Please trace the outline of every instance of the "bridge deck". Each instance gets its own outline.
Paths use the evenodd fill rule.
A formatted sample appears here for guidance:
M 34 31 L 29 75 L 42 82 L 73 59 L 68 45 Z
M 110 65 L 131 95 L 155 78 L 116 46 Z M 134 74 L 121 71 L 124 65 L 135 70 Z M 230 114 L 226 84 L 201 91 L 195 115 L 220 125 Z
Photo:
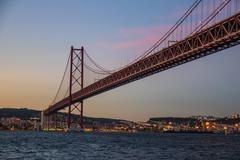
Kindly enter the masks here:
M 240 13 L 236 14 L 236 15 L 226 19 L 208 28 L 185 39 L 176 43 L 175 44 L 141 60 L 100 80 L 86 87 L 81 90 L 76 92 L 72 95 L 72 99 L 73 103 L 75 103 L 120 86 L 145 77 L 182 64 L 202 57 L 236 45 L 240 43 Z M 67 97 L 43 111 L 45 115 L 51 114 L 68 106 L 69 104 L 69 98 Z

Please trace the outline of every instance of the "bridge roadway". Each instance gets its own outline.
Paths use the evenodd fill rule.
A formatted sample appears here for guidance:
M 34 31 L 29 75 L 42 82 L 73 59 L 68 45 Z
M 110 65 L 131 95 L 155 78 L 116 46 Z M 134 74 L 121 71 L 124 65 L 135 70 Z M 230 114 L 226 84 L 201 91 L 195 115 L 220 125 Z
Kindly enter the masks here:
M 240 13 L 239 13 L 222 21 L 210 27 L 192 35 L 183 40 L 178 42 L 151 55 L 106 77 L 72 94 L 72 102 L 75 103 L 94 96 L 120 86 L 156 73 L 163 71 L 168 69 L 182 64 L 208 55 L 225 49 L 240 44 Z M 53 114 L 59 110 L 63 109 L 69 105 L 69 98 L 67 97 L 60 101 L 55 104 L 44 110 L 44 114 L 47 115 Z

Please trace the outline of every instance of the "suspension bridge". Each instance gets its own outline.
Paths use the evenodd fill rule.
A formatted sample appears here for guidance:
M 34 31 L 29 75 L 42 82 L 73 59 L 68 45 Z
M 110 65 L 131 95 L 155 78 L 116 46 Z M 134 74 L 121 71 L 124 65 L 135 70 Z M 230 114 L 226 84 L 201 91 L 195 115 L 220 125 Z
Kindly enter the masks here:
M 74 110 L 79 111 L 80 115 L 79 123 L 81 128 L 83 128 L 83 101 L 89 98 L 118 87 L 143 78 L 171 68 L 197 59 L 220 51 L 239 44 L 240 42 L 240 0 L 195 0 L 189 8 L 169 30 L 157 42 L 131 62 L 113 70 L 108 70 L 94 61 L 84 48 L 74 48 L 72 45 L 66 67 L 57 93 L 52 102 L 43 112 L 44 116 L 48 117 L 55 114 L 59 111 L 68 108 L 68 114 L 67 125 L 69 129 L 72 121 L 71 115 Z

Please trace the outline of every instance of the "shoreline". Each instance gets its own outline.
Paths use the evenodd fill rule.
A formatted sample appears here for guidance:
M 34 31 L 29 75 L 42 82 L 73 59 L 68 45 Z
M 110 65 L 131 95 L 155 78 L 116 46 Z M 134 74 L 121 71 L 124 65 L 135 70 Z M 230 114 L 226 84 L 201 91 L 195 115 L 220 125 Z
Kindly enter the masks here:
M 64 133 L 85 133 L 83 134 L 90 133 L 115 133 L 132 134 L 139 134 L 144 133 L 161 134 L 192 134 L 214 134 L 231 135 L 240 135 L 240 133 L 227 133 L 221 132 L 205 131 L 166 131 L 162 132 L 146 131 L 138 131 L 134 132 L 118 131 L 93 131 L 89 132 L 85 131 L 79 132 L 71 132 L 61 131 L 49 130 L 51 131 L 43 130 L 38 130 L 40 131 L 34 130 L 0 130 L 0 132 L 50 132 L 55 133 L 53 132 Z

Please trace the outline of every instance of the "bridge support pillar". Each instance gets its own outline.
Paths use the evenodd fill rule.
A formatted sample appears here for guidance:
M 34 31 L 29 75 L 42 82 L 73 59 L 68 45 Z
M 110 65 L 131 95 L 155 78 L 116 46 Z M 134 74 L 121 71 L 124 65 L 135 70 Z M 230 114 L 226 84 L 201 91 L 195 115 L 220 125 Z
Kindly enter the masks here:
M 48 115 L 47 118 L 47 131 L 49 131 L 49 123 L 50 115 Z
M 73 111 L 76 110 L 79 112 L 79 117 L 80 115 L 78 123 L 81 129 L 83 129 L 83 101 L 77 103 L 75 104 L 71 104 L 73 105 L 69 106 L 68 116 L 68 120 L 67 125 L 69 126 L 67 126 L 69 130 L 71 127 L 71 125 L 73 121 L 72 114 Z
M 84 49 L 82 46 L 81 49 L 78 49 L 71 47 L 70 58 L 70 73 L 69 92 L 69 100 L 68 117 L 68 121 L 67 126 L 69 130 L 71 127 L 72 119 L 71 114 L 75 109 L 79 111 L 80 115 L 80 120 L 79 125 L 82 129 L 83 127 L 83 100 L 79 102 L 74 102 L 74 100 L 72 96 L 73 92 L 73 89 L 76 89 L 76 87 L 81 90 L 83 89 L 84 71 Z M 79 105 L 81 105 L 80 108 L 79 107 L 78 109 Z
M 83 128 L 83 100 L 81 103 L 81 108 L 80 121 L 80 126 L 82 130 Z
M 57 131 L 57 114 L 56 112 L 54 116 L 55 126 L 55 131 Z
M 71 123 L 71 106 L 70 104 L 68 111 L 68 117 L 67 124 L 67 128 L 70 129 Z

